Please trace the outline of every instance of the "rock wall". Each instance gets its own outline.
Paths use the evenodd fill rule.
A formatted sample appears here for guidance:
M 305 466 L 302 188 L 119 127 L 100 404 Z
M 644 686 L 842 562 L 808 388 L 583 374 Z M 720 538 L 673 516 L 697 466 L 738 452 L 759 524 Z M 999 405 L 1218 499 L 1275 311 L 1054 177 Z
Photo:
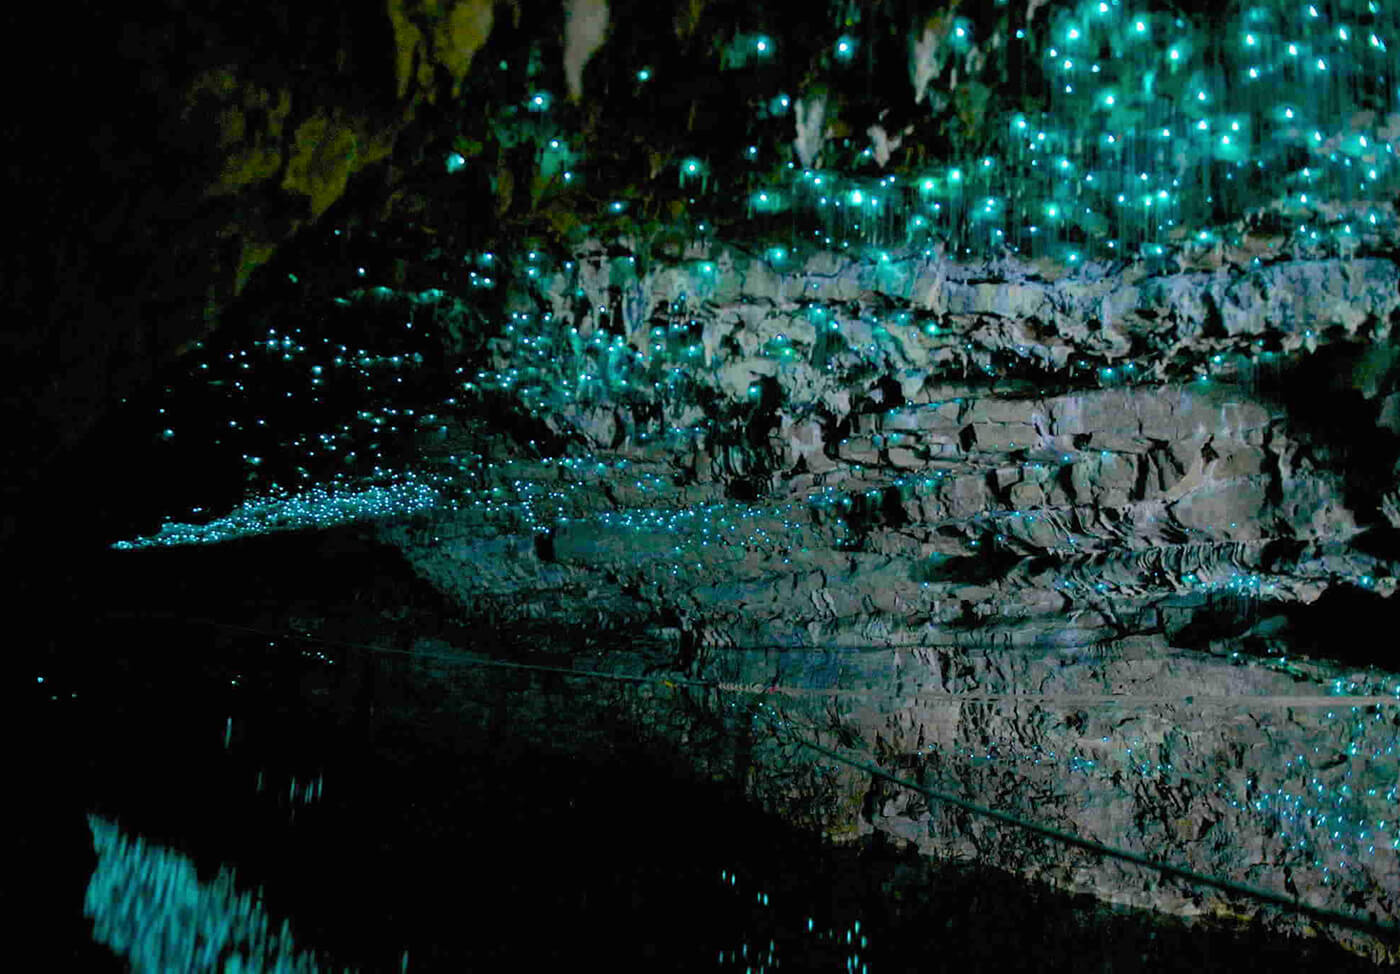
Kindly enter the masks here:
M 574 668 L 654 674 L 713 692 L 698 711 L 756 727 L 742 762 L 718 761 L 718 774 L 739 776 L 758 802 L 842 840 L 882 830 L 936 858 L 973 858 L 1121 903 L 1319 932 L 1328 924 L 1283 918 L 1247 899 L 1173 880 L 974 816 L 792 744 L 770 722 L 932 789 L 1137 854 L 1341 912 L 1395 922 L 1399 678 L 1384 651 L 1303 644 L 1297 618 L 1342 591 L 1393 596 L 1397 571 L 1385 498 L 1393 488 L 1394 442 L 1384 424 L 1395 376 L 1375 376 L 1365 341 L 1384 341 L 1397 300 L 1394 266 L 1387 261 L 1326 261 L 1163 277 L 1134 268 L 1045 282 L 1023 267 L 839 261 L 776 269 L 764 259 L 709 251 L 685 266 L 612 276 L 628 257 L 582 254 L 521 305 L 462 394 L 509 403 L 522 424 L 448 429 L 425 441 L 423 457 L 458 463 L 472 484 L 426 517 L 380 529 L 423 575 L 491 625 L 502 644 L 572 646 Z M 595 705 L 626 713 L 704 771 L 716 758 L 696 749 L 695 702 L 657 693 Z M 1297 395 L 1312 358 L 1350 384 L 1355 428 L 1320 425 Z M 1349 464 L 1348 439 L 1391 475 L 1375 484 Z M 1387 956 L 1367 933 L 1333 933 L 1365 954 Z M 652 649 L 633 670 L 623 661 L 641 645 Z M 588 737 L 566 720 L 549 734 Z M 1208 306 L 1222 309 L 1219 327 L 1204 323 Z

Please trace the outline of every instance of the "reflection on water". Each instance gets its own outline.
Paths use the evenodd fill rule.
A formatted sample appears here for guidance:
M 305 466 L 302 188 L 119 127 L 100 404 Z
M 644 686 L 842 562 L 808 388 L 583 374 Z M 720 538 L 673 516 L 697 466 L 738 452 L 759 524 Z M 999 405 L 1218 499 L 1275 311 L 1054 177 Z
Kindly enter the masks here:
M 778 780 L 748 706 L 705 708 L 707 697 L 613 682 L 590 688 L 577 676 L 463 665 L 417 651 L 434 617 L 405 572 L 380 551 L 320 550 L 303 538 L 252 547 L 130 563 L 73 596 L 77 608 L 61 618 L 72 630 L 34 663 L 34 738 L 48 742 L 43 798 L 75 823 L 54 817 L 47 845 L 90 857 L 56 904 L 133 970 L 513 970 L 597 962 L 616 970 L 750 970 L 881 971 L 960 966 L 972 969 L 1238 969 L 1256 961 L 1364 970 L 1358 959 L 1327 946 L 1251 930 L 1207 928 L 1015 878 L 990 859 L 921 855 L 915 844 L 880 828 L 838 846 L 798 827 L 802 779 Z M 470 648 L 476 660 L 501 648 L 494 633 L 446 631 L 440 641 Z M 783 815 L 763 814 L 751 801 L 755 792 L 790 797 Z M 605 659 L 614 668 L 639 649 L 618 644 Z M 870 790 L 867 815 L 882 821 L 881 790 Z M 369 578 L 381 578 L 390 596 L 355 589 Z M 798 717 L 798 696 L 767 694 Z M 194 621 L 204 616 L 240 623 L 221 628 Z
M 307 972 L 319 969 L 310 953 L 297 951 L 286 919 L 277 928 L 253 894 L 237 890 L 233 873 L 222 869 L 213 883 L 201 883 L 192 862 L 184 856 L 138 837 L 124 836 L 116 824 L 93 814 L 88 818 L 98 859 L 85 898 L 85 912 L 93 921 L 93 938 L 126 958 L 135 972 L 153 972 L 198 970 Z
M 125 835 L 117 824 L 95 814 L 87 817 L 98 859 L 85 896 L 85 914 L 93 923 L 93 938 L 125 959 L 134 972 L 154 972 L 216 970 L 236 974 L 264 970 L 300 974 L 328 969 L 310 950 L 297 948 L 289 921 L 270 918 L 258 895 L 238 888 L 235 871 L 222 866 L 212 880 L 202 882 L 190 858 L 138 836 Z M 868 974 L 869 937 L 858 918 L 844 928 L 818 927 L 812 916 L 794 930 L 787 929 L 768 892 L 750 890 L 735 871 L 722 869 L 719 875 L 720 901 L 733 910 L 748 911 L 755 923 L 717 951 L 714 960 L 719 967 L 761 971 L 780 968 L 784 947 L 791 959 L 794 935 L 807 934 L 797 959 L 804 964 L 822 967 L 843 962 L 847 970 Z M 408 970 L 410 955 L 405 949 L 400 968 Z

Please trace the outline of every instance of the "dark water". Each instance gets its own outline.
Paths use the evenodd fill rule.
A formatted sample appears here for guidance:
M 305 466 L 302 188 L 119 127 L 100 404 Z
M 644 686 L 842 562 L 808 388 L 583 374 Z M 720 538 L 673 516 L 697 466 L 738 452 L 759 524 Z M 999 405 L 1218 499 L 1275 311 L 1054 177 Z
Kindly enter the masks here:
M 496 717 L 484 726 L 443 722 L 398 647 L 422 632 L 481 651 L 492 635 L 458 627 L 394 554 L 347 532 L 266 538 L 217 548 L 121 553 L 92 549 L 25 583 L 17 612 L 40 623 L 7 654 L 17 725 L 10 805 L 20 814 L 8 840 L 5 914 L 20 919 L 10 953 L 35 952 L 49 965 L 84 970 L 185 970 L 199 936 L 215 958 L 296 962 L 282 969 L 511 970 L 591 963 L 617 970 L 1247 969 L 1265 961 L 1355 967 L 1351 958 L 1253 934 L 1196 931 L 1017 882 L 979 864 L 932 865 L 880 841 L 835 849 L 750 808 L 730 785 L 691 778 L 682 757 L 617 736 L 604 752 L 511 731 L 523 711 L 517 699 L 486 700 Z M 300 638 L 315 617 L 318 640 Z M 467 682 L 452 692 L 485 693 Z
M 385 644 L 374 623 L 394 587 L 405 605 L 413 605 L 412 585 L 389 554 L 343 538 L 274 538 L 227 548 L 125 555 L 92 552 L 84 570 L 67 573 L 52 626 L 11 663 L 24 686 L 27 823 L 12 835 L 27 885 L 7 884 L 7 894 L 51 934 L 43 949 L 95 970 L 124 964 L 91 941 L 94 920 L 104 940 L 132 944 L 205 919 L 188 916 L 192 892 L 166 875 L 165 889 L 129 898 L 123 907 L 162 915 L 141 919 L 83 901 L 96 869 L 104 886 L 160 881 L 140 872 L 179 873 L 177 856 L 191 861 L 207 900 L 221 870 L 232 871 L 232 890 L 250 894 L 274 933 L 289 919 L 297 957 L 312 952 L 321 966 L 378 970 L 409 969 L 496 969 L 589 958 L 676 968 L 711 966 L 732 949 L 739 963 L 806 918 L 846 930 L 858 917 L 859 903 L 786 895 L 770 882 L 785 847 L 804 860 L 819 853 L 722 791 L 680 779 L 653 755 L 589 756 L 571 752 L 567 741 L 533 752 L 495 730 L 434 725 L 417 715 L 402 658 L 289 636 L 306 616 L 330 616 L 319 633 Z M 127 847 L 99 863 L 92 825 L 116 825 Z M 810 937 L 817 954 L 852 956 Z M 139 856 L 126 844 L 139 837 L 146 847 Z

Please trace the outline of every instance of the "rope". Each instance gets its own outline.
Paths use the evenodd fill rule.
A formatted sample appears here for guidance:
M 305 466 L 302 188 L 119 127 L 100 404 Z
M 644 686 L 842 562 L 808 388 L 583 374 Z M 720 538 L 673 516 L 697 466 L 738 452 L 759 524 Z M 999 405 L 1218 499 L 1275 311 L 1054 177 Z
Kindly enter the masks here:
M 763 707 L 774 735 L 895 785 L 986 818 L 1050 838 L 1061 843 L 1149 869 L 1196 884 L 1243 896 L 1326 922 L 1390 938 L 1400 935 L 1399 926 L 1305 903 L 1300 898 L 1214 876 L 1114 847 L 963 799 L 896 776 L 871 763 L 845 755 L 788 729 L 778 718 L 776 708 Z M 544 672 L 603 681 L 650 684 L 675 690 L 684 687 L 753 694 L 758 701 L 773 693 L 792 693 L 788 688 L 590 671 L 555 666 L 488 659 L 474 659 L 452 654 L 400 650 L 295 634 L 295 639 L 389 654 L 439 659 L 463 665 Z M 182 619 L 276 638 L 287 638 L 285 634 L 206 619 Z
M 1205 874 L 1180 866 L 1151 859 L 1143 855 L 1103 844 L 1074 834 L 1026 820 L 1014 815 L 971 802 L 951 794 L 934 790 L 895 776 L 873 764 L 850 757 L 789 731 L 785 732 L 775 724 L 775 733 L 781 736 L 785 733 L 794 742 L 847 765 L 929 798 L 950 804 L 972 813 L 1042 835 L 1065 844 L 1138 865 L 1200 885 L 1208 886 L 1276 905 L 1297 913 L 1340 925 L 1389 937 L 1400 933 L 1400 927 L 1322 907 L 1317 907 L 1272 891 Z

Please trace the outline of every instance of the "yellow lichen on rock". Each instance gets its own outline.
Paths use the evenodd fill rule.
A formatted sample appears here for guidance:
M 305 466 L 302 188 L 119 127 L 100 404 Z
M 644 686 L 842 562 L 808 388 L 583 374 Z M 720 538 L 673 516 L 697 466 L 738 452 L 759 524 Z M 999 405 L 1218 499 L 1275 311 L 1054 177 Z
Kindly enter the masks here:
M 225 157 L 217 183 L 208 188 L 208 195 L 224 195 L 238 191 L 250 184 L 275 177 L 282 164 L 282 157 L 277 148 L 257 144 L 228 153 Z
M 410 17 L 406 9 L 407 3 L 403 0 L 387 0 L 387 12 L 393 29 L 395 48 L 395 73 L 398 99 L 404 99 L 414 74 L 413 67 L 423 41 L 423 33 Z
M 343 193 L 351 171 L 356 167 L 357 143 L 354 131 L 339 119 L 327 116 L 318 111 L 299 125 L 294 132 L 282 185 L 284 190 L 308 196 L 313 219 L 325 211 Z
M 308 197 L 312 219 L 318 217 L 342 195 L 351 175 L 360 169 L 387 156 L 392 148 L 392 134 L 377 138 L 368 135 L 352 120 L 344 119 L 338 110 L 328 115 L 320 110 L 301 123 L 294 132 L 282 185 L 284 190 Z
M 707 0 L 684 0 L 676 6 L 678 7 L 674 22 L 677 38 L 682 41 L 688 41 L 699 26 Z
M 450 9 L 445 17 L 436 23 L 433 35 L 433 52 L 436 60 L 441 63 L 452 80 L 452 93 L 454 97 L 459 94 L 475 53 L 484 46 L 493 26 L 494 0 L 461 0 Z
M 185 105 L 181 114 L 182 120 L 187 121 L 198 108 L 204 98 L 211 97 L 220 102 L 231 101 L 238 89 L 239 82 L 233 68 L 228 65 L 209 69 L 199 74 L 185 89 Z
M 211 173 L 203 194 L 210 198 L 239 192 L 250 184 L 274 178 L 281 169 L 283 160 L 283 133 L 285 121 L 291 111 L 292 97 L 286 88 L 273 92 L 241 80 L 231 70 L 219 69 L 202 75 L 187 91 L 184 117 L 187 122 L 201 115 L 214 120 L 212 144 L 217 151 L 217 173 Z
M 246 128 L 246 118 L 242 109 L 236 106 L 227 106 L 219 113 L 219 131 L 217 144 L 220 149 L 226 149 L 244 140 Z
M 400 100 L 410 94 L 410 86 L 415 83 L 430 103 L 436 100 L 437 67 L 441 66 L 451 80 L 453 96 L 457 95 L 475 54 L 485 44 L 494 23 L 494 0 L 459 0 L 445 3 L 438 0 L 387 0 L 386 8 L 394 34 L 397 93 Z
M 240 294 L 254 271 L 268 261 L 276 252 L 277 244 L 273 242 L 245 239 L 242 244 L 239 260 L 239 265 L 236 272 L 233 292 L 235 296 Z

